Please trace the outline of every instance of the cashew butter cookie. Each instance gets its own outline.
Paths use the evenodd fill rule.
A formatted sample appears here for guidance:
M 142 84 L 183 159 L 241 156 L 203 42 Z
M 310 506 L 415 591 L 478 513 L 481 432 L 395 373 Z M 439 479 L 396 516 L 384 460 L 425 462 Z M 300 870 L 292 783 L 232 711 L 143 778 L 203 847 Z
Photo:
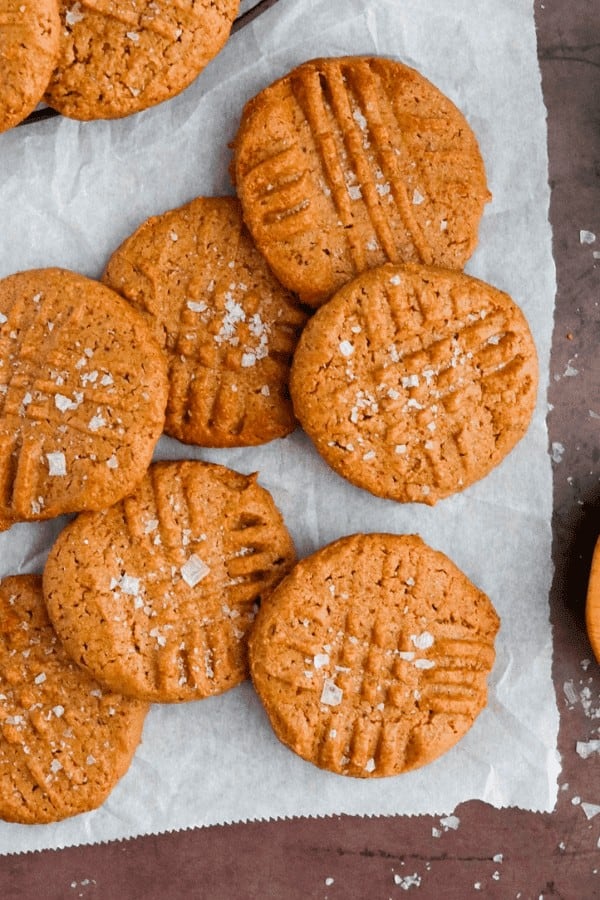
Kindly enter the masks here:
M 538 372 L 535 346 L 524 314 L 507 294 L 465 274 L 411 264 L 403 266 L 388 265 L 366 272 L 343 288 L 309 320 L 298 344 L 293 363 L 290 384 L 296 415 L 324 459 L 343 477 L 374 494 L 399 501 L 432 504 L 486 476 L 509 453 L 526 432 L 536 403 Z
M 140 739 L 148 704 L 107 691 L 70 659 L 50 624 L 43 598 L 41 577 L 28 575 L 5 577 L 0 584 L 0 819 L 27 824 L 48 823 L 91 810 L 102 804 L 129 766 Z
M 242 221 L 239 203 L 234 197 L 198 198 L 181 208 L 150 219 L 120 246 L 109 261 L 103 280 L 138 309 L 149 314 L 157 338 L 169 359 L 169 396 L 167 404 L 165 432 L 187 443 L 219 447 L 255 445 L 285 436 L 296 427 L 288 386 L 290 360 L 306 316 L 289 292 L 279 284 L 256 249 Z
M 479 220 L 490 196 L 478 143 L 462 112 L 432 84 L 413 69 L 392 59 L 368 56 L 318 59 L 304 63 L 251 99 L 244 109 L 235 142 L 232 171 L 246 222 L 258 246 L 280 281 L 306 302 L 317 307 L 346 282 L 364 270 L 389 262 L 417 262 L 461 270 L 476 246 Z
M 0 281 L 0 528 L 16 520 L 48 519 L 63 513 L 106 507 L 131 491 L 143 476 L 163 428 L 167 389 L 166 360 L 144 318 L 116 293 L 98 282 L 60 268 L 19 272 Z
M 252 679 L 278 738 L 303 758 L 335 773 L 367 778 L 400 774 L 427 764 L 454 746 L 466 733 L 487 703 L 487 679 L 495 659 L 494 641 L 500 622 L 489 599 L 443 554 L 428 547 L 419 537 L 388 534 L 355 535 L 340 539 L 300 562 L 261 607 L 249 642 Z
M 258 485 L 254 476 L 244 476 L 221 466 L 195 461 L 153 463 L 137 492 L 106 511 L 81 515 L 63 531 L 50 553 L 44 572 L 44 589 L 50 616 L 69 653 L 101 682 L 128 695 L 157 702 L 193 700 L 221 693 L 248 677 L 247 636 L 258 605 L 295 563 L 294 546 L 269 493 Z

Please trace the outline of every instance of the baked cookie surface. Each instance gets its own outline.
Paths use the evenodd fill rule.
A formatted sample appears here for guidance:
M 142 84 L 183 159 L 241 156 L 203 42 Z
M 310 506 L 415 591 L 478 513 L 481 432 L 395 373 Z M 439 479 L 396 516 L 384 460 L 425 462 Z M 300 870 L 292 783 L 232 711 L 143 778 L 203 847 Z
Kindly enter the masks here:
M 102 803 L 126 771 L 140 739 L 148 704 L 106 691 L 68 657 L 48 619 L 39 576 L 11 576 L 0 581 L 0 800 L 0 819 L 27 824 L 48 823 L 94 809 Z
M 69 652 L 101 682 L 128 695 L 158 702 L 193 700 L 221 693 L 248 677 L 247 633 L 255 617 L 256 606 L 289 570 L 295 561 L 293 544 L 269 493 L 257 484 L 254 476 L 244 476 L 224 467 L 202 462 L 154 463 L 136 493 L 110 509 L 94 514 L 82 514 L 62 532 L 50 553 L 44 572 L 44 590 L 51 619 Z
M 387 265 L 364 273 L 339 291 L 307 324 L 294 355 L 290 385 L 296 416 L 327 463 L 354 484 L 374 494 L 403 502 L 422 502 L 430 505 L 484 477 L 505 457 L 526 432 L 535 406 L 538 377 L 536 348 L 523 313 L 507 294 L 465 274 L 411 264 L 404 266 Z
M 344 57 L 307 61 L 257 95 L 245 107 L 234 145 L 233 175 L 246 222 L 258 246 L 280 281 L 306 302 L 317 307 L 346 282 L 364 270 L 389 262 L 415 262 L 461 269 L 475 248 L 479 221 L 486 202 L 490 199 L 482 159 L 475 137 L 461 112 L 433 85 L 413 69 L 391 59 L 372 57 Z
M 24 119 L 41 100 L 57 60 L 60 35 L 60 23 L 57 0 L 0 0 L 0 132 L 9 129 Z
M 0 281 L 0 522 L 45 519 L 64 513 L 104 507 L 124 496 L 141 480 L 163 427 L 167 392 L 166 361 L 143 317 L 111 289 L 77 274 L 59 269 L 44 269 L 18 273 Z
M 487 679 L 495 658 L 494 641 L 500 622 L 489 600 L 445 555 L 430 548 L 417 536 L 375 534 L 344 537 L 300 562 L 261 607 L 249 642 L 252 679 L 278 738 L 305 759 L 322 768 L 344 775 L 375 777 L 399 774 L 429 763 L 453 746 L 468 730 L 487 702 Z
M 180 0 L 163 4 L 154 0 L 76 0 L 60 0 L 63 29 L 58 63 L 49 84 L 44 98 L 48 104 L 66 116 L 82 120 L 122 117 L 139 111 L 175 96 L 189 85 L 226 42 L 239 5 L 239 0 Z
M 586 604 L 585 615 L 587 632 L 592 649 L 596 659 L 600 664 L 600 534 L 596 542 L 593 554 L 586 597 Z
M 279 284 L 256 249 L 242 221 L 239 203 L 234 197 L 198 198 L 181 208 L 149 219 L 112 255 L 102 280 L 151 317 L 157 339 L 168 354 L 170 387 L 164 431 L 187 443 L 219 447 L 253 445 L 288 435 L 296 425 L 288 389 L 290 359 L 306 316 L 289 293 Z

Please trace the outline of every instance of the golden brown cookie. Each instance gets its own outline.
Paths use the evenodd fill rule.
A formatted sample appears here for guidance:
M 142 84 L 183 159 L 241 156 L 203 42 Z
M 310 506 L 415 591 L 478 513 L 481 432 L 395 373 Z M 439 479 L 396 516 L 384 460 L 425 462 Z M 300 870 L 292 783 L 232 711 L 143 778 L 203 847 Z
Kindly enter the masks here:
M 18 273 L 0 281 L 0 521 L 44 519 L 68 512 L 106 507 L 131 491 L 142 478 L 162 429 L 167 392 L 166 361 L 143 317 L 113 291 L 97 282 L 62 269 L 43 269 Z
M 186 701 L 221 693 L 248 677 L 247 634 L 259 603 L 289 570 L 296 559 L 291 539 L 269 493 L 256 483 L 256 479 L 210 463 L 186 461 L 154 464 L 135 494 L 100 514 L 82 514 L 62 532 L 51 551 L 44 572 L 44 590 L 51 619 L 70 654 L 104 684 L 131 696 L 158 702 Z
M 500 622 L 489 600 L 445 555 L 430 548 L 417 536 L 384 534 L 356 535 L 340 539 L 300 562 L 260 609 L 249 643 L 252 679 L 278 738 L 303 758 L 332 772 L 360 777 L 375 777 L 399 774 L 427 764 L 451 748 L 467 732 L 487 702 L 487 677 L 495 660 L 494 639 Z
M 58 56 L 60 33 L 60 23 L 57 0 L 0 0 L 0 133 L 21 122 L 39 103 L 48 83 Z
M 199 198 L 180 208 L 148 220 L 113 254 L 102 280 L 129 300 L 134 306 L 150 315 L 156 336 L 168 355 L 170 388 L 166 414 L 165 432 L 187 443 L 221 447 L 260 444 L 290 433 L 296 425 L 288 390 L 289 365 L 305 315 L 289 293 L 275 280 L 243 225 L 238 201 L 232 198 Z
M 60 0 L 63 29 L 59 59 L 45 95 L 48 104 L 65 115 L 79 120 L 116 118 L 140 111 L 174 96 L 189 85 L 226 42 L 239 5 L 239 0 L 181 0 L 165 3 L 148 0 Z
M 586 600 L 586 623 L 587 631 L 591 646 L 596 659 L 600 664 L 600 534 L 595 545 L 590 572 Z
M 106 691 L 69 658 L 48 620 L 39 576 L 12 576 L 0 581 L 0 819 L 27 824 L 47 823 L 88 811 L 101 805 L 127 770 L 140 739 L 147 708 L 146 704 Z
M 373 57 L 316 59 L 303 64 L 261 92 L 245 106 L 235 144 L 232 171 L 248 228 L 278 278 L 305 302 L 317 306 L 358 273 L 386 262 L 415 262 L 461 269 L 476 247 L 478 226 L 485 203 L 490 199 L 478 143 L 461 112 L 439 90 L 416 71 L 392 59 Z
M 296 416 L 330 466 L 354 484 L 377 495 L 399 501 L 432 504 L 484 477 L 505 457 L 527 430 L 535 406 L 538 374 L 536 350 L 524 315 L 507 294 L 464 274 L 412 264 L 404 266 L 387 265 L 365 273 L 343 288 L 309 321 L 298 344 L 292 367 L 290 385 Z

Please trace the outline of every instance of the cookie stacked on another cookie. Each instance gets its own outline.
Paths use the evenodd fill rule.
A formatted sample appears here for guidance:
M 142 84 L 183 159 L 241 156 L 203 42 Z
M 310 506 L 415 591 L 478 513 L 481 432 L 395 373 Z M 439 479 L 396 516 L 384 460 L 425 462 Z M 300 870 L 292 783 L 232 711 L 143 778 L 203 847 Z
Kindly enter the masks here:
M 245 107 L 234 145 L 232 174 L 248 228 L 277 277 L 304 302 L 318 307 L 356 274 L 387 262 L 415 262 L 461 269 L 476 247 L 479 220 L 489 196 L 483 163 L 476 139 L 461 111 L 430 82 L 413 69 L 391 59 L 367 56 L 317 59 L 305 62 L 251 99 Z
M 63 648 L 48 619 L 39 576 L 11 576 L 0 582 L 0 819 L 27 824 L 48 823 L 94 809 L 102 803 L 127 770 L 140 739 L 148 704 L 107 691 L 72 661 Z

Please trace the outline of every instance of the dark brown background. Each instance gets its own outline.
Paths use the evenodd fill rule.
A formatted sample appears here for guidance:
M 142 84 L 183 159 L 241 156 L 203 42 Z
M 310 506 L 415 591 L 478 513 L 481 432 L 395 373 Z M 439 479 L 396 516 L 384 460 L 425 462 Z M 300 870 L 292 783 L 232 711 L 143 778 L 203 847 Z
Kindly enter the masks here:
M 550 443 L 564 446 L 561 462 L 554 462 L 554 554 L 556 569 L 550 604 L 554 636 L 554 677 L 561 720 L 559 747 L 563 764 L 557 808 L 553 814 L 533 814 L 515 810 L 496 810 L 476 801 L 458 806 L 459 828 L 443 831 L 438 817 L 364 819 L 344 816 L 318 820 L 299 820 L 216 827 L 103 845 L 0 858 L 0 898 L 62 898 L 170 900 L 174 898 L 331 898 L 453 898 L 480 897 L 585 900 L 600 896 L 600 814 L 588 820 L 581 802 L 600 804 L 600 753 L 584 759 L 576 752 L 576 742 L 600 738 L 599 668 L 591 653 L 584 627 L 585 590 L 593 545 L 600 528 L 600 420 L 589 413 L 600 414 L 600 262 L 592 253 L 600 250 L 600 6 L 597 0 L 535 0 L 539 53 L 548 119 L 552 221 L 558 288 L 549 398 L 553 408 L 549 416 Z M 420 886 L 403 889 L 393 878 L 420 875 Z M 599 235 L 593 245 L 579 242 L 582 228 Z M 571 704 L 564 693 L 564 682 L 571 683 L 577 699 Z M 442 831 L 439 837 L 432 836 L 432 827 Z

